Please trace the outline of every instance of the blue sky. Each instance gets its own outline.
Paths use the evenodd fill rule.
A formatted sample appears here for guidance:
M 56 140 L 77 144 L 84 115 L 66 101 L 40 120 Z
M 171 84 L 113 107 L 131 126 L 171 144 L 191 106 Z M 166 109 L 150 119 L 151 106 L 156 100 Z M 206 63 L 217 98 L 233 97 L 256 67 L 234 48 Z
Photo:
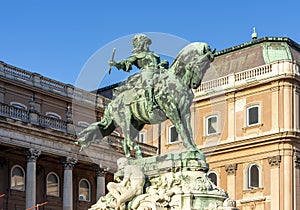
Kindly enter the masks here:
M 255 26 L 259 37 L 270 36 L 287 36 L 300 44 L 299 1 L 223 1 L 160 1 L 156 0 L 148 1 L 111 1 L 89 0 L 85 1 L 53 0 L 10 0 L 5 1 L 1 0 L 0 5 L 1 10 L 0 60 L 16 66 L 68 84 L 77 85 L 79 77 L 83 77 L 82 72 L 92 55 L 96 53 L 107 53 L 103 58 L 102 65 L 99 64 L 99 75 L 105 75 L 108 69 L 107 60 L 110 56 L 111 48 L 106 51 L 101 50 L 123 37 L 128 38 L 128 43 L 133 34 L 144 32 L 154 32 L 174 35 L 184 40 L 191 41 L 204 41 L 210 44 L 212 48 L 220 50 L 250 41 L 253 26 Z M 103 86 L 123 80 L 129 74 L 122 74 L 113 68 L 112 74 L 104 77 L 95 85 L 80 87 L 86 89 L 92 89 L 97 86 Z M 118 59 L 126 57 L 126 53 L 120 53 L 120 47 L 115 51 Z M 93 79 L 88 76 L 84 79 L 88 82 Z

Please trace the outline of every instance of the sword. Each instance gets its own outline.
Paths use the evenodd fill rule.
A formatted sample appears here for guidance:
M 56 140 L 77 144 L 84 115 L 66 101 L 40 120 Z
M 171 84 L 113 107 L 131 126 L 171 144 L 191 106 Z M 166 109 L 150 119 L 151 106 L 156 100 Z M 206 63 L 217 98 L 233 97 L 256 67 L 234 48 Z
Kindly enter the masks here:
M 113 50 L 111 60 L 112 62 L 114 60 L 114 56 L 116 51 L 116 48 L 113 48 Z M 110 64 L 110 69 L 109 67 L 108 74 L 112 73 L 111 72 L 111 70 L 113 65 Z

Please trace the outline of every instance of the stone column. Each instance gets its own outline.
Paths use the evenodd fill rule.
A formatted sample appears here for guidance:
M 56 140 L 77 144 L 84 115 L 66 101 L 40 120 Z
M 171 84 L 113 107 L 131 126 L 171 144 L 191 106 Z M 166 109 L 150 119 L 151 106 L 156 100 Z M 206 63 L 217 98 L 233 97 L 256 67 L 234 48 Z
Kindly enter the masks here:
M 295 191 L 294 202 L 295 200 L 294 205 L 294 209 L 296 210 L 300 210 L 300 156 L 298 155 L 296 155 L 294 161 L 295 159 L 295 181 L 294 179 L 295 184 L 294 185 L 295 189 L 294 193 Z
M 236 198 L 236 175 L 237 165 L 236 163 L 232 163 L 232 164 L 225 165 L 225 169 L 227 173 L 227 191 L 230 198 L 235 200 Z
M 271 99 L 272 107 L 271 111 L 272 113 L 272 131 L 274 132 L 278 132 L 279 130 L 279 88 L 280 87 L 276 86 L 272 88 L 271 89 L 272 95 Z M 273 84 L 276 85 L 278 84 Z
M 26 181 L 26 209 L 32 207 L 36 205 L 36 160 L 39 156 L 42 153 L 40 152 L 42 151 L 31 148 L 25 151 L 25 152 L 27 159 Z
M 283 200 L 281 199 L 280 198 L 280 167 L 281 157 L 282 156 L 278 155 L 269 158 L 269 163 L 271 166 L 271 170 L 270 174 L 271 184 L 270 182 L 271 188 L 271 209 L 274 210 L 279 210 L 280 208 L 280 200 Z
M 109 169 L 108 167 L 106 168 L 102 167 L 102 165 L 96 165 L 96 163 L 93 167 L 93 168 L 97 175 L 97 189 L 96 200 L 99 200 L 100 197 L 105 195 L 105 175 Z
M 64 176 L 63 195 L 63 210 L 73 210 L 73 177 L 72 170 L 74 166 L 77 162 L 77 159 L 69 157 L 66 157 L 62 162 L 64 166 Z
M 228 123 L 228 140 L 230 141 L 234 141 L 235 135 L 236 137 L 235 130 L 235 122 L 236 124 L 235 115 L 235 107 L 234 109 L 235 103 L 234 94 L 230 95 L 230 97 L 232 97 L 227 100 L 228 104 L 227 110 L 228 116 L 227 125 Z
M 293 178 L 292 180 L 293 174 L 293 161 L 292 154 L 288 154 L 290 153 L 287 151 L 286 151 L 282 161 L 283 163 L 283 167 L 284 175 L 281 177 L 285 177 L 283 179 L 283 187 L 284 185 L 283 191 L 284 195 L 283 198 L 284 204 L 283 209 L 288 210 L 290 209 L 291 210 L 293 209 L 293 196 L 292 198 L 293 192 Z
M 284 91 L 283 95 L 284 105 L 283 103 L 284 109 L 283 119 L 284 125 L 284 131 L 290 131 L 292 127 L 292 122 L 291 118 L 293 114 L 292 111 L 292 97 L 291 99 L 292 94 L 291 87 L 289 86 L 285 87 L 284 87 L 283 91 Z
M 294 128 L 295 131 L 299 131 L 300 127 L 300 114 L 299 105 L 300 107 L 299 99 L 300 101 L 299 94 L 300 90 L 297 88 L 294 93 L 294 103 L 293 103 L 294 105 L 293 110 L 294 108 L 293 114 L 294 112 L 293 116 Z

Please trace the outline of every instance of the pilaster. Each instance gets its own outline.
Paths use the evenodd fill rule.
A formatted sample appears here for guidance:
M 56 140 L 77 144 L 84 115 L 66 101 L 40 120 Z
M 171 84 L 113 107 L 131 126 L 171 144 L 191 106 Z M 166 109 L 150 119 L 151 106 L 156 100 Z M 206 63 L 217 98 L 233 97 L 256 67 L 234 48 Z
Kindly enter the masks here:
M 93 168 L 97 175 L 97 192 L 96 199 L 98 200 L 100 197 L 105 195 L 105 176 L 109 169 L 108 167 L 102 167 L 101 163 L 100 165 L 95 164 L 93 167 Z
M 40 156 L 41 152 L 40 150 L 37 150 L 33 148 L 29 148 L 29 149 L 25 151 L 25 153 L 27 161 L 26 180 L 26 209 L 31 207 L 36 205 L 36 159 Z
M 294 156 L 295 170 L 295 181 L 294 179 L 295 186 L 294 207 L 295 210 L 300 210 L 300 180 L 299 182 L 300 178 L 300 155 L 296 155 Z
M 274 210 L 279 210 L 280 208 L 280 170 L 281 156 L 279 155 L 276 156 L 270 157 L 269 156 L 268 160 L 271 167 L 270 174 L 271 184 L 270 182 L 271 188 L 271 209 Z
M 236 177 L 237 163 L 231 163 L 233 164 L 229 164 L 225 165 L 225 169 L 227 174 L 227 191 L 228 193 L 230 198 L 235 199 L 236 199 Z
M 73 210 L 73 176 L 72 171 L 74 166 L 77 162 L 77 158 L 67 157 L 62 160 L 62 163 L 64 167 L 64 176 L 63 201 L 63 210 Z

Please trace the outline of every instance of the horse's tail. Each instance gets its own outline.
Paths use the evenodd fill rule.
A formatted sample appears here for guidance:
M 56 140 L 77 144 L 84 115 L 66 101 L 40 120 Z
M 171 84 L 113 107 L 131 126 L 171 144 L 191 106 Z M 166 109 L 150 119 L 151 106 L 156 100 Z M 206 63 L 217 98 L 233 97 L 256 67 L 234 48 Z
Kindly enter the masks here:
M 74 143 L 81 146 L 80 151 L 84 150 L 83 149 L 88 147 L 91 143 L 92 142 L 98 139 L 100 139 L 99 140 L 108 135 L 112 133 L 115 128 L 115 125 L 113 120 L 112 119 L 112 107 L 110 103 L 105 110 L 104 114 L 100 122 L 93 123 L 79 133 L 79 139 Z
M 101 133 L 103 137 L 108 135 L 112 133 L 116 127 L 114 121 L 113 122 L 112 111 L 112 106 L 110 102 L 105 110 L 104 114 L 101 119 L 101 120 L 98 125 Z

